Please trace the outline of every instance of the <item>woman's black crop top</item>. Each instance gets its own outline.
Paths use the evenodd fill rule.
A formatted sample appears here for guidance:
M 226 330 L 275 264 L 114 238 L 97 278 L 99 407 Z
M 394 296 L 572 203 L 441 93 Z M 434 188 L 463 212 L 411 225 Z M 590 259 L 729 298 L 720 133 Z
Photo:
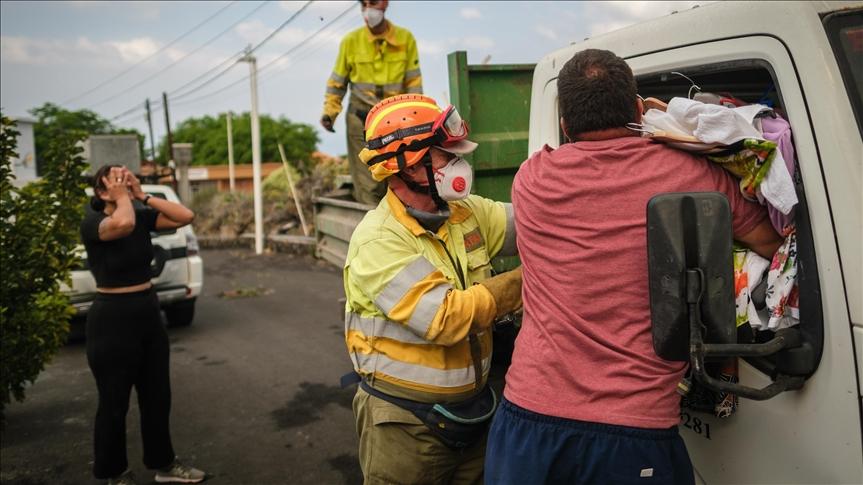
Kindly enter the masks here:
M 99 224 L 108 216 L 102 212 L 97 212 L 88 207 L 81 225 L 81 237 L 86 250 L 89 267 L 96 281 L 97 287 L 106 288 L 132 286 L 151 280 L 151 262 L 153 258 L 153 250 L 150 232 L 155 230 L 156 220 L 159 213 L 151 209 L 135 209 L 136 222 L 132 233 L 125 237 L 109 241 L 99 240 Z

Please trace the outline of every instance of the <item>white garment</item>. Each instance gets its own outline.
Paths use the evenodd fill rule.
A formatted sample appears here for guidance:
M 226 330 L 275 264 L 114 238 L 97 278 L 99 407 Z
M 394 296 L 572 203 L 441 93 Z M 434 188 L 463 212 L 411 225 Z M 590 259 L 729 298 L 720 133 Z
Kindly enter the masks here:
M 728 108 L 724 106 L 708 104 L 682 97 L 674 97 L 669 103 L 666 113 L 673 118 L 692 135 L 705 143 L 718 143 L 726 145 L 730 145 L 738 141 L 749 138 L 763 139 L 763 134 L 752 125 L 756 116 L 763 111 L 771 111 L 768 106 L 754 104 L 736 108 Z
M 790 213 L 798 201 L 793 180 L 786 166 L 786 163 L 780 149 L 776 149 L 774 158 L 765 177 L 757 188 L 756 194 L 763 205 L 765 200 L 782 213 L 786 215 Z
M 736 312 L 738 316 L 738 322 L 743 322 L 748 321 L 753 328 L 758 329 L 764 327 L 762 317 L 756 309 L 751 297 L 751 293 L 754 288 L 760 284 L 766 271 L 770 265 L 770 261 L 750 250 L 746 250 L 742 266 L 741 271 L 747 275 L 747 288 L 741 288 L 735 299 L 736 308 Z
M 687 98 L 677 97 L 671 99 L 665 112 L 655 109 L 648 110 L 642 117 L 642 122 L 648 131 L 659 130 L 674 134 L 693 136 L 703 143 L 668 144 L 674 147 L 693 152 L 704 153 L 719 145 L 730 145 L 743 139 L 752 139 L 765 140 L 760 128 L 760 120 L 756 118 L 760 113 L 773 110 L 767 106 L 756 104 L 733 108 L 705 103 Z M 787 171 L 781 151 L 777 149 L 767 174 L 759 186 L 759 196 L 782 213 L 788 215 L 798 201 L 793 181 Z

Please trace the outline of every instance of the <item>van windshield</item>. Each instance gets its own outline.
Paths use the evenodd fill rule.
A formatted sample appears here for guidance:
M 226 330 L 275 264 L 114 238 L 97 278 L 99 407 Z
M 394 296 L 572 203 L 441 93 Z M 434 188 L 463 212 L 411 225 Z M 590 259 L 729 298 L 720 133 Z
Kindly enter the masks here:
M 859 10 L 832 13 L 824 18 L 824 25 L 833 50 L 836 57 L 850 101 L 852 105 L 859 131 L 863 138 L 863 10 Z

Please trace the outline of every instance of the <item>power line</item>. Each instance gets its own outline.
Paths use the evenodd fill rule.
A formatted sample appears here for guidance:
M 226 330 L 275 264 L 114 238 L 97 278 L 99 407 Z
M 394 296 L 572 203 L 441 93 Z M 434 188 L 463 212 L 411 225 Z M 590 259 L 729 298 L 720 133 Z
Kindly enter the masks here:
M 237 59 L 245 52 L 245 49 L 241 49 L 240 51 L 236 52 L 224 60 L 195 78 L 188 82 L 173 90 L 168 92 L 169 95 L 173 95 L 183 90 L 189 86 L 206 77 L 211 73 L 228 63 L 233 61 L 235 63 Z
M 245 51 L 245 48 L 228 57 L 222 61 L 196 77 L 171 91 L 168 91 L 168 95 L 171 96 L 206 77 L 226 64 L 231 63 L 231 65 L 217 76 L 220 76 L 229 70 L 237 60 Z M 118 119 L 135 110 L 142 109 L 138 104 L 110 119 L 114 120 Z M 161 102 L 157 100 L 153 106 L 159 106 Z M 254 13 L 260 6 L 253 11 Z
M 213 42 L 229 31 L 235 26 L 246 19 L 267 4 L 265 0 L 245 15 L 215 36 L 211 38 L 204 43 L 150 76 L 109 97 L 91 105 L 90 108 L 96 107 L 130 92 L 136 88 L 152 80 L 187 58 Z
M 299 49 L 318 35 L 323 31 L 342 18 L 354 8 L 352 4 L 340 14 L 291 49 L 261 67 L 258 71 L 260 75 L 270 66 Z M 217 90 L 198 97 L 178 102 L 173 105 L 177 106 L 181 106 L 194 103 L 201 100 L 206 99 L 223 92 L 247 80 L 248 74 L 242 78 L 227 85 Z M 186 93 L 185 96 L 191 93 Z
M 251 48 L 247 54 L 250 55 L 267 42 L 286 26 L 292 21 L 302 12 L 312 4 L 316 0 L 309 0 L 295 13 L 272 32 L 268 36 L 258 43 L 255 47 Z
M 61 105 L 66 105 L 71 102 L 79 99 L 101 88 L 131 71 L 137 67 L 153 58 L 167 49 L 211 20 L 238 1 L 239 0 L 235 0 L 223 7 L 189 30 L 162 47 L 154 53 L 94 87 L 74 97 L 62 102 Z
M 309 0 L 296 12 L 289 17 L 288 19 L 275 29 L 266 37 L 256 45 L 250 49 L 243 51 L 247 56 L 261 47 L 275 36 L 280 31 L 285 27 L 314 2 L 314 0 Z M 238 59 L 214 76 L 188 91 L 184 93 L 174 95 L 172 100 L 177 100 L 182 99 L 208 85 L 220 78 L 236 65 L 240 61 Z
M 142 106 L 136 106 L 127 111 L 116 116 L 108 120 L 113 123 L 122 124 L 121 120 L 125 122 L 134 117 L 141 114 L 145 114 L 146 108 Z M 162 108 L 161 104 L 161 100 L 157 100 L 151 103 L 151 113 L 155 113 L 159 112 Z

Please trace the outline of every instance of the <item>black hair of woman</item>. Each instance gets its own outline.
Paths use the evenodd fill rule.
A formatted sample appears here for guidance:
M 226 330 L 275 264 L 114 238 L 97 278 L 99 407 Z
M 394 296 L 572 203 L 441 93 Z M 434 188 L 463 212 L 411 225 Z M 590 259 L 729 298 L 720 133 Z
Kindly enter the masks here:
M 123 168 L 123 165 L 113 164 L 107 164 L 99 168 L 93 176 L 92 186 L 94 193 L 90 200 L 90 205 L 93 210 L 97 212 L 102 212 L 105 208 L 105 201 L 99 197 L 99 192 L 108 190 L 107 189 L 104 184 L 103 178 L 108 176 L 112 168 Z

